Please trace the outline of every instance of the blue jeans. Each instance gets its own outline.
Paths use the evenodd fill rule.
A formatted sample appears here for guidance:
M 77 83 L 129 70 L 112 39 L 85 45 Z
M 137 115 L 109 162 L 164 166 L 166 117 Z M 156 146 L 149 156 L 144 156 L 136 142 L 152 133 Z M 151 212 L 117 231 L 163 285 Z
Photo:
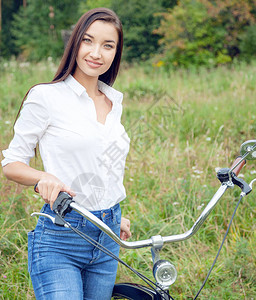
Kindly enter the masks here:
M 40 300 L 44 299 L 49 300 L 93 300 L 104 300 L 111 299 L 112 290 L 115 282 L 117 267 L 117 261 L 113 259 L 80 237 L 69 228 L 60 227 L 54 224 L 47 218 L 40 216 L 35 230 L 28 233 L 28 269 L 31 277 L 36 299 Z M 66 215 L 65 219 L 74 227 L 78 229 L 100 243 L 117 256 L 119 255 L 119 246 L 110 238 L 105 233 L 101 232 L 98 228 L 76 212 L 72 211 Z M 91 212 L 108 225 L 116 234 L 120 235 L 121 211 L 119 204 L 111 208 L 106 210 Z M 55 216 L 48 204 L 45 204 L 41 211 Z

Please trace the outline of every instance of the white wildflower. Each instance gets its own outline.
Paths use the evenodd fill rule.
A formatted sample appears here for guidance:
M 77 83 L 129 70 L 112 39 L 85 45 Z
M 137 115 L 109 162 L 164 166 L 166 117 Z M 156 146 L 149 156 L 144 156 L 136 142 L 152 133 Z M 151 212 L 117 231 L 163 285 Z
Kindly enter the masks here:
M 204 172 L 199 170 L 194 170 L 194 173 L 198 174 L 202 174 Z
M 196 178 L 200 178 L 200 175 L 196 175 L 192 174 L 191 177 Z
M 197 210 L 201 210 L 203 208 L 204 204 L 204 203 L 200 205 L 197 207 Z

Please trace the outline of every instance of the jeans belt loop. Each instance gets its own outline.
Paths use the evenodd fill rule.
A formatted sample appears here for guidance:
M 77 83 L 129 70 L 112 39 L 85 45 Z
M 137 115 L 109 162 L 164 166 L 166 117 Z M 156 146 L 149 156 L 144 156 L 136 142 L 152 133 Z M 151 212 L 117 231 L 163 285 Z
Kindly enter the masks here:
M 114 207 L 111 207 L 111 215 L 112 219 L 111 217 L 113 224 L 115 222 L 116 216 Z

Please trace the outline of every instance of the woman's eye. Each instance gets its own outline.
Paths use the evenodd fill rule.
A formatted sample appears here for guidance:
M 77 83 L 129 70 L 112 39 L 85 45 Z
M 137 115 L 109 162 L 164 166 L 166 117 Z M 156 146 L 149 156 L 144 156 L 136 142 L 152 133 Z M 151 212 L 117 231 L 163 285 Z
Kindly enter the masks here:
M 86 43 L 91 43 L 91 39 L 87 38 L 85 38 L 82 40 Z
M 114 48 L 113 45 L 109 44 L 106 44 L 105 47 L 109 49 L 113 49 Z

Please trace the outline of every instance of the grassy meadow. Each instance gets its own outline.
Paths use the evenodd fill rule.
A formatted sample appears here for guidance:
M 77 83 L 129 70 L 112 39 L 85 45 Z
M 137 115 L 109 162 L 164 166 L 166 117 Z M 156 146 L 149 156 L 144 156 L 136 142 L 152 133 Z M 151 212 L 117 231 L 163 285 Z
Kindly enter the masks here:
M 124 93 L 123 112 L 122 121 L 131 139 L 130 153 L 127 159 L 125 178 L 127 197 L 122 204 L 123 215 L 131 219 L 132 240 L 145 239 L 158 234 L 163 236 L 181 233 L 189 229 L 195 221 L 219 186 L 216 176 L 216 168 L 228 167 L 238 154 L 240 146 L 244 141 L 255 138 L 256 126 L 256 62 L 249 64 L 237 64 L 231 67 L 220 67 L 215 69 L 179 70 L 167 72 L 159 68 L 147 64 L 122 69 L 114 86 Z M 35 195 L 32 188 L 25 188 L 5 179 L 1 169 L 0 179 L 0 299 L 35 299 L 27 270 L 27 232 L 35 227 L 36 219 L 30 217 L 31 212 L 39 210 L 43 203 L 42 199 Z M 199 299 L 256 299 L 256 210 L 255 191 L 244 199 L 239 207 L 226 242 L 209 279 Z M 201 229 L 192 239 L 183 242 L 165 245 L 160 258 L 169 260 L 177 267 L 178 278 L 169 291 L 175 299 L 193 299 L 205 278 L 218 250 L 241 191 L 236 187 L 228 190 Z M 12 127 L 20 104 L 24 95 L 30 86 L 36 83 L 50 81 L 57 67 L 51 60 L 36 64 L 20 63 L 13 61 L 0 61 L 0 140 L 1 150 L 7 147 L 12 137 Z M 152 266 L 150 248 L 144 248 L 137 250 L 121 250 L 120 258 L 152 279 Z M 119 265 L 117 281 L 142 282 L 125 267 Z M 256 176 L 255 161 L 248 161 L 241 175 L 248 182 Z M 32 161 L 32 167 L 41 168 L 40 158 Z

